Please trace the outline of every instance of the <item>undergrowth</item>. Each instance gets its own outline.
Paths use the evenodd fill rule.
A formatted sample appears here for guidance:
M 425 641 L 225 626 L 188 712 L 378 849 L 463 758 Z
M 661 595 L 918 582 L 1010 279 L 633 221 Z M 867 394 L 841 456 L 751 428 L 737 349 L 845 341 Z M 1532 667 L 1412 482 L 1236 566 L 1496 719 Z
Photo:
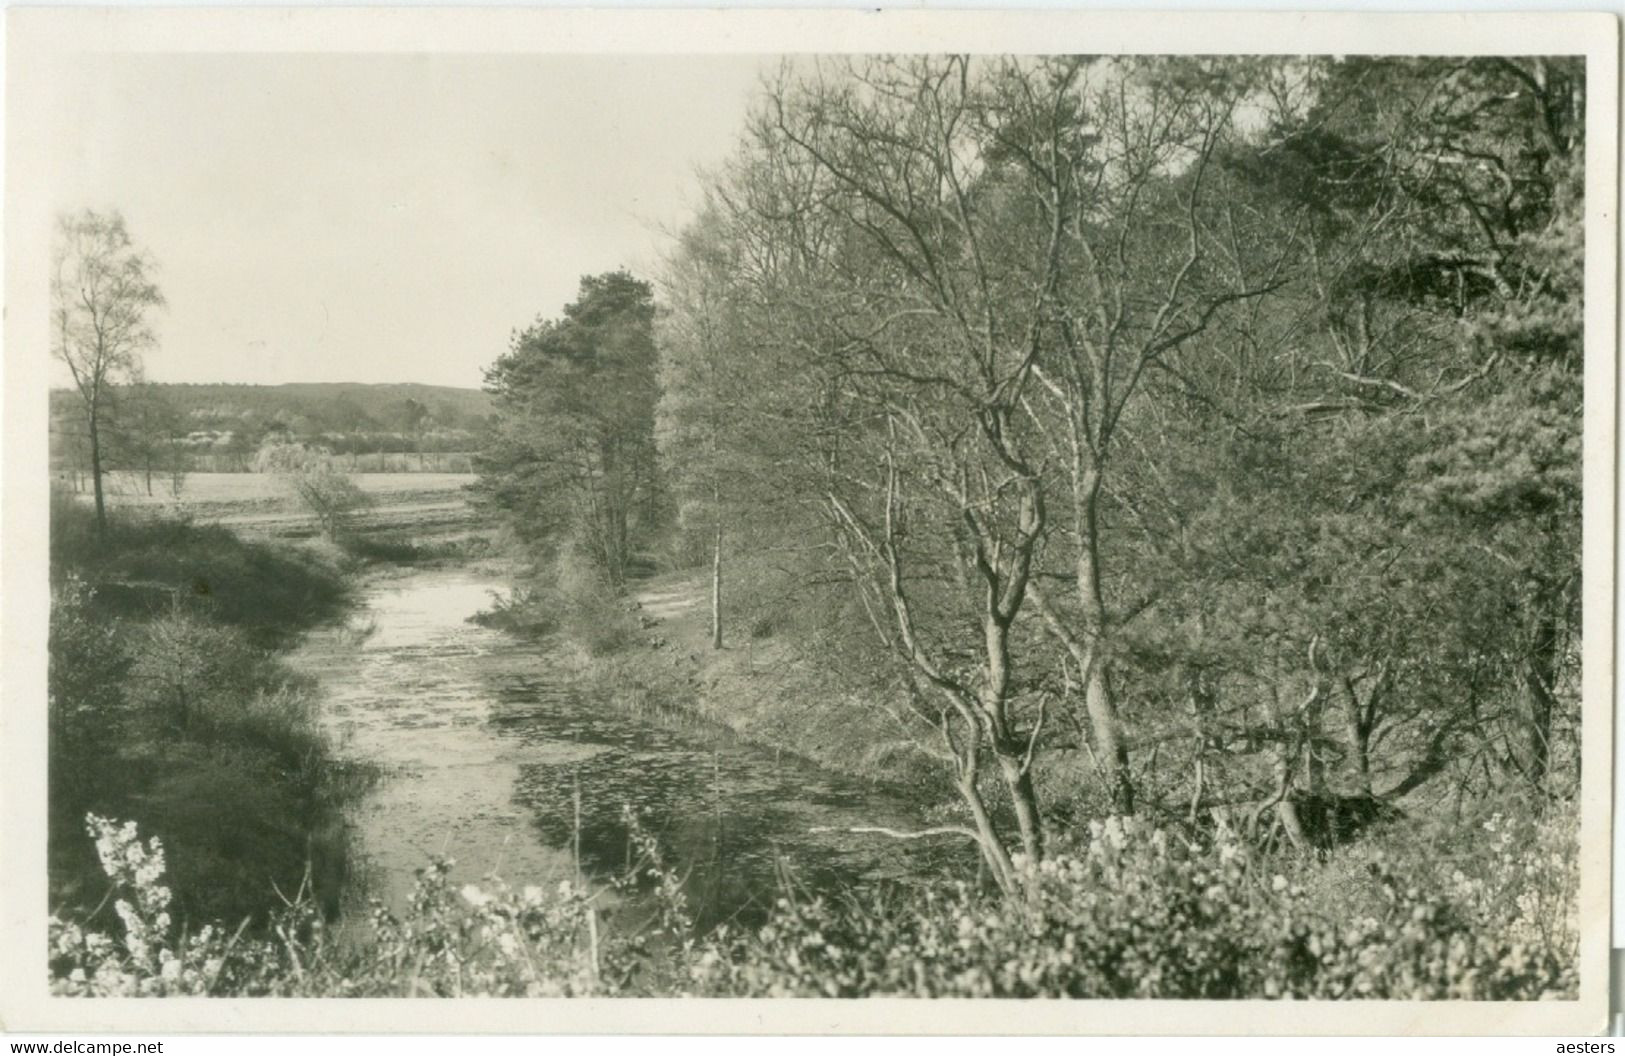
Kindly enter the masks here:
M 280 890 L 295 890 L 308 869 L 324 896 L 321 911 L 334 914 L 351 868 L 343 807 L 372 780 L 371 768 L 343 759 L 318 722 L 314 687 L 285 664 L 276 651 L 300 631 L 343 610 L 349 589 L 337 566 L 297 548 L 245 542 L 226 530 L 159 518 L 113 517 L 100 538 L 87 511 L 67 506 L 55 510 L 48 674 L 49 871 L 52 906 L 99 922 L 107 912 L 107 880 L 80 834 L 85 812 L 139 817 L 175 851 L 172 909 L 180 920 L 249 919 L 253 928 L 265 926 Z
M 341 569 L 311 548 L 245 540 L 223 526 L 197 524 L 183 518 L 134 514 L 109 515 L 105 535 L 98 537 L 93 512 L 66 497 L 54 496 L 51 520 L 51 569 L 54 583 L 71 575 L 95 588 L 95 606 L 107 614 L 139 620 L 161 615 L 179 606 L 237 630 L 259 647 L 283 647 L 307 627 L 339 615 L 350 601 L 350 589 Z
M 164 848 L 158 839 L 141 840 L 135 826 L 91 815 L 87 826 L 113 891 L 118 927 L 94 927 L 60 916 L 50 918 L 50 986 L 60 996 L 571 996 L 575 995 L 1088 997 L 1111 998 L 1529 999 L 1576 996 L 1573 904 L 1464 899 L 1381 869 L 1371 879 L 1384 895 L 1371 908 L 1322 904 L 1300 882 L 1228 839 L 1196 845 L 1125 819 L 1095 824 L 1077 846 L 1026 869 L 1032 895 L 1011 902 L 959 884 L 855 890 L 839 900 L 782 898 L 761 928 L 695 934 L 679 878 L 640 831 L 640 859 L 618 886 L 642 887 L 658 908 L 648 927 L 629 934 L 603 927 L 597 894 L 578 885 L 512 887 L 496 878 L 452 890 L 447 860 L 422 871 L 406 911 L 397 916 L 375 900 L 364 936 L 338 943 L 306 897 L 290 900 L 264 936 L 248 936 L 218 924 L 183 930 L 170 917 Z M 1571 896 L 1577 858 L 1561 854 L 1570 817 L 1544 823 L 1510 841 L 1527 890 L 1554 881 Z M 1477 879 L 1500 875 L 1501 860 L 1487 857 Z

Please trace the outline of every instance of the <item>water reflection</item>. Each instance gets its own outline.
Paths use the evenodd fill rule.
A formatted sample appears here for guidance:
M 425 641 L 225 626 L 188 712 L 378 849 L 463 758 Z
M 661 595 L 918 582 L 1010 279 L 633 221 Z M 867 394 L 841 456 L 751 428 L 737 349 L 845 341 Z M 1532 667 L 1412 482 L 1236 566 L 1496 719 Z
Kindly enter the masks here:
M 907 827 L 920 821 L 906 805 L 864 784 L 741 742 L 723 732 L 635 716 L 573 694 L 541 648 L 465 622 L 504 584 L 470 570 L 420 570 L 371 585 L 357 622 L 367 633 L 323 632 L 301 649 L 297 662 L 324 683 L 331 726 L 348 738 L 352 750 L 387 767 L 391 775 L 357 812 L 356 821 L 374 892 L 399 905 L 410 888 L 414 871 L 436 853 L 453 854 L 462 881 L 496 870 L 511 883 L 552 882 L 575 871 L 577 846 L 582 869 L 602 878 L 620 874 L 633 854 L 624 809 L 631 808 L 685 881 L 690 904 L 701 923 L 760 916 L 786 874 L 809 888 L 830 889 L 859 879 L 904 878 L 938 868 L 964 849 L 927 842 L 902 844 L 866 836 L 810 829 L 867 824 Z

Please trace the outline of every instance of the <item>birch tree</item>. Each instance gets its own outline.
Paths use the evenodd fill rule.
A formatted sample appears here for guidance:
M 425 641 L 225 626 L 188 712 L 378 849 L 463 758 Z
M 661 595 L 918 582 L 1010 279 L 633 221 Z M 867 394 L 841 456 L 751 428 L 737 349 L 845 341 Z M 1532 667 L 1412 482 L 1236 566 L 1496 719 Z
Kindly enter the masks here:
M 103 214 L 87 210 L 58 218 L 50 284 L 52 322 L 51 355 L 67 367 L 80 400 L 86 427 L 98 533 L 105 535 L 106 521 L 104 490 L 104 424 L 114 386 L 139 379 L 143 355 L 156 341 L 148 321 L 150 312 L 165 302 L 153 276 L 157 267 L 149 255 L 135 246 L 119 213 Z

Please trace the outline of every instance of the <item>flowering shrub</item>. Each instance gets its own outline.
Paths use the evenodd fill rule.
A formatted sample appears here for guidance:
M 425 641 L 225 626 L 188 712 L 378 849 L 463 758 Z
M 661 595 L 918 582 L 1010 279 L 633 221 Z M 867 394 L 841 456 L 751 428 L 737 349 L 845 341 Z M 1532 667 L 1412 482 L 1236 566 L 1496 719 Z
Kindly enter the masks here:
M 447 881 L 453 861 L 441 859 L 422 873 L 405 915 L 399 918 L 375 902 L 372 907 L 373 931 L 354 958 L 354 970 L 325 993 L 418 996 L 505 996 L 554 997 L 614 993 L 616 988 L 601 984 L 590 936 L 591 894 L 565 880 L 551 890 L 529 885 L 515 891 L 497 880 L 489 890 L 470 883 L 452 892 Z
M 335 539 L 347 528 L 354 514 L 372 503 L 372 497 L 363 491 L 325 448 L 278 440 L 268 440 L 255 455 L 255 472 L 280 474 L 286 488 L 294 494 L 313 516 L 324 534 Z
M 1128 819 L 1095 823 L 1081 848 L 1024 866 L 1031 896 L 1021 903 L 989 898 L 962 884 L 851 895 L 843 900 L 782 901 L 760 930 L 695 937 L 679 881 L 660 860 L 652 839 L 632 825 L 642 861 L 634 879 L 654 882 L 653 933 L 600 936 L 595 895 L 572 883 L 514 890 L 500 881 L 451 889 L 449 860 L 424 870 L 403 916 L 374 901 L 370 931 L 336 942 L 308 900 L 299 897 L 275 918 L 269 936 L 251 938 L 212 927 L 184 936 L 170 923 L 162 846 L 154 839 L 142 844 L 134 825 L 91 816 L 89 828 L 114 891 L 122 939 L 51 917 L 52 990 L 63 995 L 556 996 L 686 992 L 738 996 L 1067 996 L 1071 997 L 1509 999 L 1572 996 L 1576 989 L 1574 932 L 1538 926 L 1518 897 L 1516 915 L 1485 917 L 1478 907 L 1378 876 L 1386 907 L 1377 913 L 1329 918 L 1299 884 L 1261 868 L 1238 843 L 1192 845 Z
M 118 896 L 112 904 L 125 933 L 121 940 L 53 916 L 49 919 L 50 957 L 53 993 L 77 996 L 161 996 L 210 993 L 222 970 L 229 947 L 222 944 L 215 928 L 207 927 L 193 937 L 176 938 L 168 910 L 172 892 L 161 883 L 165 868 L 164 851 L 156 836 L 143 844 L 132 821 L 122 825 L 90 814 L 87 825 L 101 863 Z
M 1578 896 L 1579 878 L 1578 828 L 1572 812 L 1553 812 L 1542 818 L 1496 812 L 1478 825 L 1487 844 L 1482 853 L 1463 866 L 1452 867 L 1442 886 L 1481 927 L 1502 930 L 1511 938 L 1526 946 L 1577 950 L 1579 938 Z
M 656 857 L 647 857 L 653 841 L 634 827 L 634 839 L 647 852 L 639 867 L 620 886 L 651 880 L 662 908 L 652 927 L 633 935 L 599 936 L 595 894 L 566 880 L 549 889 L 530 885 L 517 890 L 493 877 L 486 886 L 469 884 L 453 889 L 449 878 L 454 861 L 441 858 L 422 871 L 404 913 L 398 916 L 377 900 L 370 901 L 370 926 L 344 938 L 334 935 L 304 890 L 274 917 L 265 935 L 253 937 L 211 926 L 191 935 L 178 932 L 171 919 L 163 848 L 156 836 L 143 843 L 135 826 L 92 815 L 86 821 L 106 875 L 113 884 L 114 908 L 123 931 L 120 938 L 53 915 L 49 920 L 51 984 L 54 993 L 66 996 L 162 996 L 228 994 L 236 996 L 606 996 L 626 992 L 633 981 L 650 975 L 653 937 L 691 928 L 677 880 Z M 687 934 L 666 947 L 685 957 L 693 936 Z

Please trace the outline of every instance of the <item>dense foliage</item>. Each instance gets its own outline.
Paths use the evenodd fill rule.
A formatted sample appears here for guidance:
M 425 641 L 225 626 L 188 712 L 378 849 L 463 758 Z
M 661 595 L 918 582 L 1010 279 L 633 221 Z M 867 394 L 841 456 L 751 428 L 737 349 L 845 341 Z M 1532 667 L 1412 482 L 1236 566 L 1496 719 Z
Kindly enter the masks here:
M 1091 817 L 1130 817 L 1238 839 L 1291 861 L 1384 841 L 1392 823 L 1425 824 L 1497 801 L 1528 817 L 1563 819 L 1578 790 L 1584 67 L 1569 58 L 982 58 L 912 56 L 792 63 L 763 91 L 734 159 L 710 178 L 703 206 L 672 252 L 658 324 L 657 491 L 672 498 L 630 532 L 631 545 L 709 567 L 713 648 L 723 648 L 727 613 L 748 643 L 772 637 L 779 660 L 816 671 L 824 709 L 853 709 L 849 729 L 909 740 L 958 796 L 951 827 L 977 841 L 986 873 L 1014 906 L 1049 903 L 1051 867 Z M 1235 925 L 1197 914 L 1225 950 L 1240 975 L 1171 984 L 1177 992 L 1344 994 L 1462 985 L 1520 989 L 1484 964 L 1519 965 L 1505 919 L 1475 921 L 1471 945 L 1423 953 L 1397 932 L 1317 937 L 1327 951 L 1389 944 L 1451 964 L 1428 983 L 1340 969 L 1288 979 L 1242 967 L 1300 932 L 1287 911 Z M 509 394 L 498 413 L 534 455 L 565 432 L 511 381 L 528 336 L 492 375 Z M 526 460 L 498 448 L 485 465 L 493 486 L 529 489 L 513 509 L 538 542 L 569 537 L 569 525 L 545 522 Z M 931 912 L 912 906 L 882 928 L 902 947 L 929 941 Z M 999 992 L 1066 990 L 1021 971 L 978 984 Z M 1103 893 L 1101 947 L 1139 909 Z M 620 425 L 644 437 L 648 377 L 639 374 L 636 411 Z M 1090 873 L 1086 888 L 1110 892 L 1121 878 Z M 828 964 L 789 989 L 842 977 Z
M 642 880 L 660 908 L 640 930 L 603 925 L 597 895 L 570 883 L 513 890 L 496 878 L 452 889 L 444 859 L 424 870 L 402 915 L 373 902 L 370 927 L 341 941 L 302 897 L 279 914 L 269 935 L 245 938 L 214 925 L 186 931 L 173 923 L 161 841 L 142 841 L 135 827 L 91 815 L 88 829 L 113 888 L 120 938 L 52 917 L 51 956 L 55 993 L 102 996 L 581 996 L 585 995 L 1066 997 L 1508 999 L 1574 996 L 1576 921 L 1566 913 L 1577 877 L 1573 843 L 1554 826 L 1512 833 L 1498 815 L 1484 827 L 1513 869 L 1535 872 L 1553 897 L 1547 903 L 1471 898 L 1504 881 L 1499 871 L 1440 890 L 1376 862 L 1350 887 L 1352 896 L 1332 914 L 1295 880 L 1261 867 L 1248 848 L 1228 838 L 1197 845 L 1130 821 L 1095 824 L 1080 847 L 1032 866 L 1034 898 L 1012 903 L 955 884 L 919 892 L 867 893 L 841 903 L 784 898 L 759 931 L 694 938 L 680 883 L 644 837 L 644 858 L 615 886 L 627 890 Z
M 1014 890 L 1013 857 L 1042 858 L 1048 842 L 1099 811 L 1234 825 L 1267 842 L 1325 850 L 1392 814 L 1525 788 L 1536 805 L 1572 798 L 1578 783 L 1581 159 L 1584 70 L 1564 59 L 983 59 L 860 58 L 787 73 L 767 90 L 741 147 L 676 254 L 662 347 L 668 472 L 694 523 L 730 524 L 747 551 L 756 498 L 774 561 L 736 560 L 733 594 L 791 598 L 784 624 L 811 662 L 841 672 L 890 671 L 867 688 L 897 703 L 919 745 L 943 757 L 993 877 Z M 856 621 L 862 635 L 809 634 L 816 622 Z
M 497 406 L 497 425 L 480 460 L 482 493 L 490 504 L 507 515 L 521 539 L 547 553 L 578 553 L 587 567 L 617 589 L 632 566 L 634 540 L 654 522 L 660 502 L 655 483 L 654 408 L 657 397 L 653 291 L 649 285 L 621 271 L 582 279 L 580 294 L 558 320 L 542 319 L 513 336 L 511 349 L 487 372 L 487 386 Z

